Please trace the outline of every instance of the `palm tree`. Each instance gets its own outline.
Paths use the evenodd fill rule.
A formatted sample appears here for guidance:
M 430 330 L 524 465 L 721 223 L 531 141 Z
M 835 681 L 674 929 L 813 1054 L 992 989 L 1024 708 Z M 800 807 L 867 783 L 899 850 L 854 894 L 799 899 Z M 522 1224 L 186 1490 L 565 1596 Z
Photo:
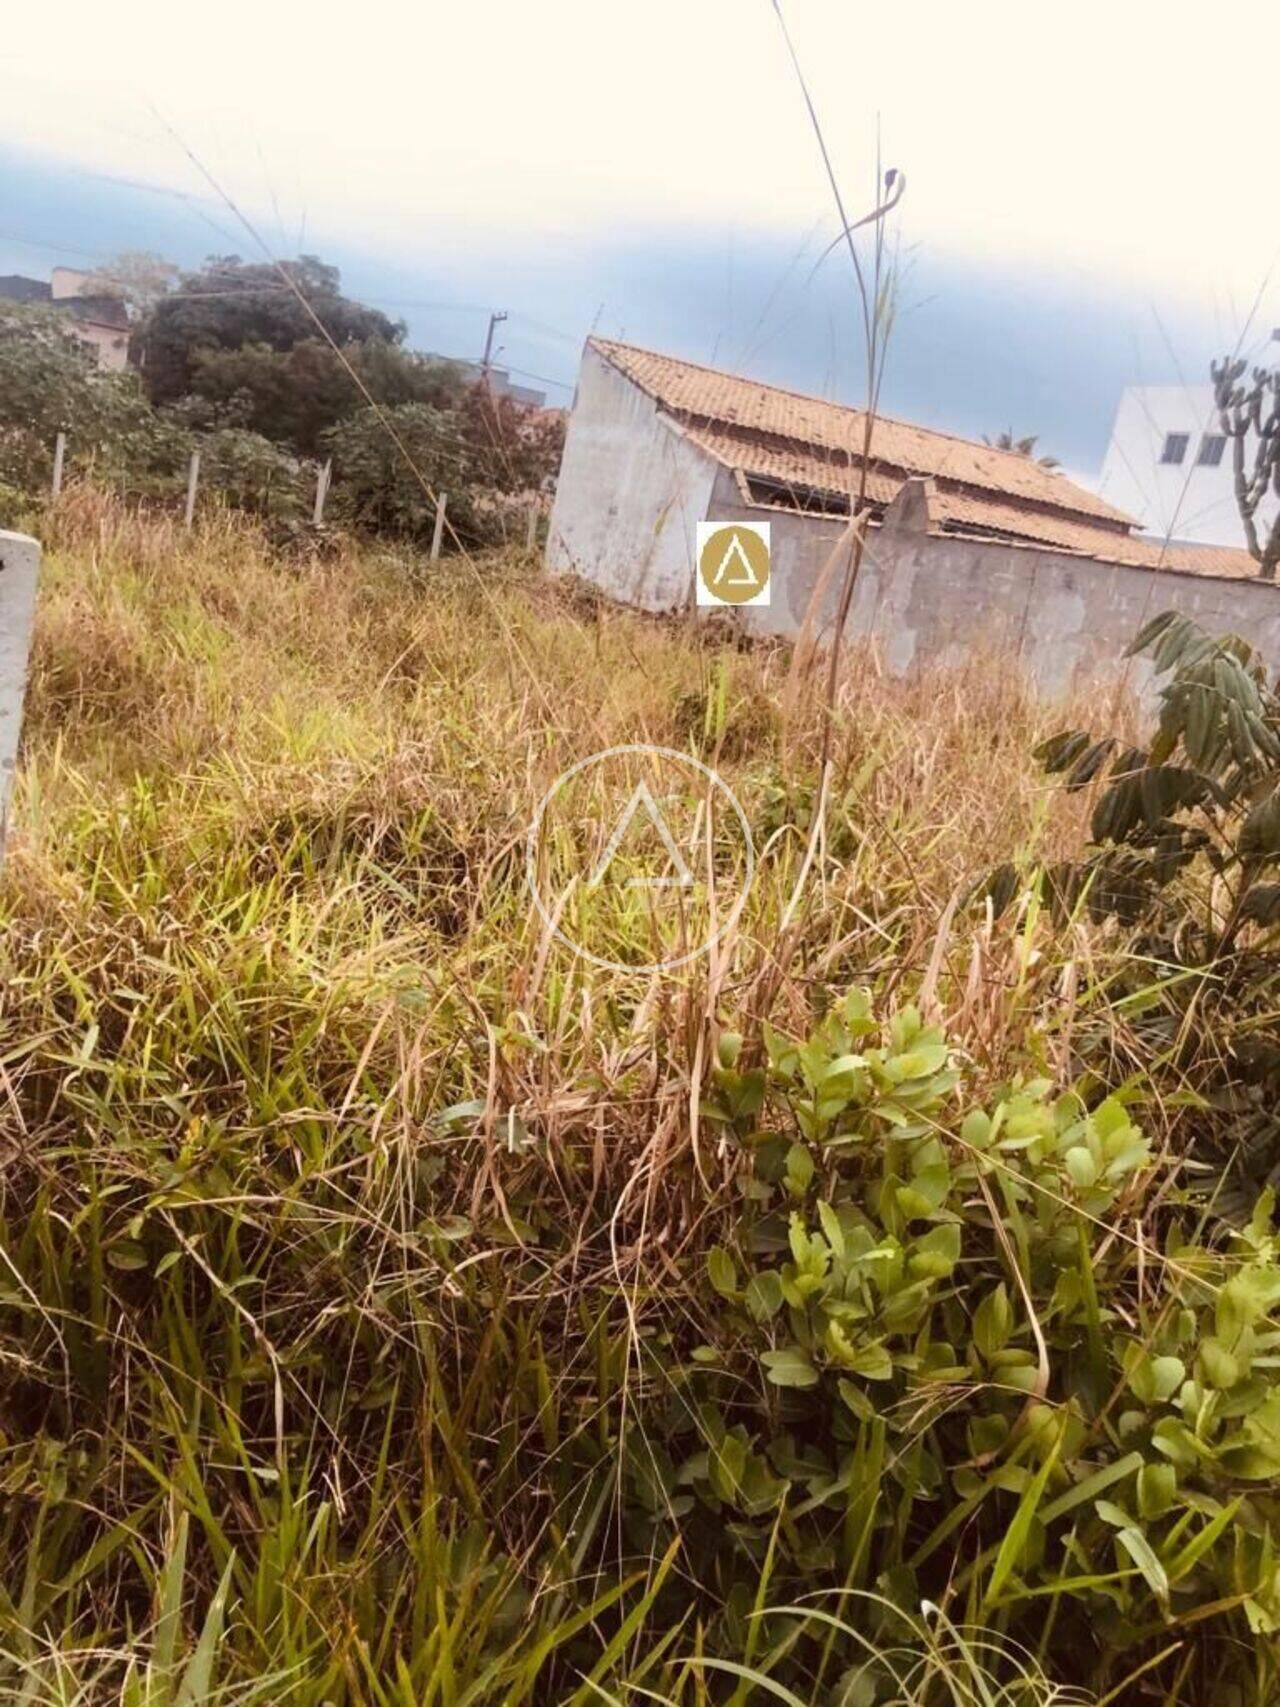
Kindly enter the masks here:
M 984 443 L 994 448 L 1011 452 L 1017 455 L 1032 459 L 1039 435 L 1032 435 L 1016 438 L 1010 429 L 1001 432 L 994 438 L 984 435 Z M 1035 459 L 1039 465 L 1047 469 L 1056 469 L 1061 465 L 1055 457 L 1046 455 Z

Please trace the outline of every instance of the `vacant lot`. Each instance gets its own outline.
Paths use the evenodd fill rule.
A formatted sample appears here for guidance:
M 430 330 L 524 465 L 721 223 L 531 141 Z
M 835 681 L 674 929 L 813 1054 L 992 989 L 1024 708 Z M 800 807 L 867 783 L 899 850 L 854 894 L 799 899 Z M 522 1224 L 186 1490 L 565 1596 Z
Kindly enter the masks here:
M 1115 930 L 1054 923 L 1030 896 L 995 924 L 966 899 L 983 870 L 1077 847 L 1084 809 L 1051 794 L 1029 751 L 1048 729 L 994 660 L 901 687 L 855 657 L 836 707 L 825 831 L 812 839 L 823 694 L 784 651 L 751 651 L 594 604 L 518 557 L 435 565 L 340 546 L 316 560 L 274 556 L 248 527 L 213 519 L 189 538 L 80 490 L 52 516 L 14 833 L 0 896 L 4 990 L 0 1042 L 0 1687 L 8 1700 L 429 1703 L 974 1700 L 985 1669 L 1030 1701 L 1053 1699 L 1039 1671 L 1095 1700 L 1198 1702 L 1229 1672 L 1241 1702 L 1269 1701 L 1270 1484 L 1206 1482 L 1197 1423 L 1172 1407 L 1221 1276 L 1160 1218 L 1177 1107 L 1146 1080 L 1125 1005 L 1107 994 L 1123 946 Z M 529 905 L 523 841 L 534 804 L 555 775 L 595 750 L 637 740 L 701 754 L 740 794 L 762 853 L 749 902 L 719 954 L 664 977 L 607 972 L 571 956 Z M 620 902 L 612 940 L 645 928 Z

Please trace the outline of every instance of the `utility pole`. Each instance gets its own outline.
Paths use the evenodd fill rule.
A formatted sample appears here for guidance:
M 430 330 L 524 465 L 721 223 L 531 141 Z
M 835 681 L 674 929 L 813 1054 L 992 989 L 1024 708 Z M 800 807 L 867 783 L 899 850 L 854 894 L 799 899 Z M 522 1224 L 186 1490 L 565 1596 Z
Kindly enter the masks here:
M 494 335 L 497 326 L 508 319 L 508 313 L 504 311 L 495 311 L 490 314 L 484 352 L 481 365 L 481 375 L 482 383 L 487 389 L 492 363 L 492 351 Z

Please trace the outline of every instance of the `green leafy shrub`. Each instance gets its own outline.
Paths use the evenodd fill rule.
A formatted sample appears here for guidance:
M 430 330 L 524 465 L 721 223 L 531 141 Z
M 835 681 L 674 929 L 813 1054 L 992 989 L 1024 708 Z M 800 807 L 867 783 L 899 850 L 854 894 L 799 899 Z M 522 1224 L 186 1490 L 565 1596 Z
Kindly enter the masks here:
M 47 492 L 51 475 L 57 433 L 68 433 L 66 473 L 94 470 L 109 483 L 115 483 L 130 453 L 147 433 L 153 417 L 134 375 L 101 371 L 94 354 L 70 332 L 65 321 L 52 308 L 6 304 L 0 310 L 0 480 L 27 493 Z
M 1280 1166 L 1280 1039 L 1275 1030 L 1280 915 L 1280 699 L 1259 653 L 1238 635 L 1210 636 L 1188 617 L 1166 611 L 1147 624 L 1129 648 L 1129 655 L 1150 654 L 1160 682 L 1156 725 L 1145 743 L 1133 745 L 1080 729 L 1066 730 L 1040 745 L 1035 756 L 1072 791 L 1094 789 L 1090 845 L 1082 857 L 1050 866 L 1043 880 L 1057 917 L 1079 912 L 1134 928 L 1134 952 L 1116 976 L 1109 995 L 1125 1004 L 1133 1029 L 1134 1062 L 1198 1110 L 1186 1129 L 1197 1149 L 1216 1163 L 1212 1185 L 1218 1210 L 1246 1217 L 1255 1194 Z M 1005 866 L 987 885 L 1000 905 L 1019 889 L 1019 874 Z M 1218 1176 L 1225 1160 L 1233 1177 L 1226 1190 Z M 1098 1042 L 1110 1054 L 1114 1040 Z
M 1175 1212 L 1156 1222 L 1150 1207 L 1162 1175 L 1122 1099 L 1086 1100 L 1031 1074 L 983 1093 L 939 1032 L 908 1007 L 882 1028 L 856 990 L 802 1042 L 764 1029 L 764 1060 L 745 1065 L 740 1037 L 723 1036 L 713 1098 L 701 1110 L 749 1153 L 739 1239 L 710 1253 L 708 1276 L 722 1303 L 717 1334 L 684 1371 L 673 1432 L 683 1445 L 646 1485 L 655 1520 L 671 1509 L 701 1544 L 709 1578 L 773 1545 L 794 1582 L 874 1589 L 907 1612 L 928 1598 L 1027 1635 L 1052 1606 L 1061 1631 L 1103 1678 L 1136 1646 L 1210 1603 L 1257 1634 L 1280 1631 L 1280 1411 L 1277 1243 L 1269 1194 L 1230 1248 L 1216 1247 Z M 692 1523 L 694 1504 L 717 1514 L 717 1526 Z
M 445 546 L 455 538 L 464 546 L 490 545 L 524 538 L 529 502 L 548 484 L 558 467 L 564 429 L 562 417 L 491 397 L 478 386 L 463 389 L 449 405 L 410 401 L 380 409 L 364 408 L 329 430 L 321 439 L 334 464 L 333 513 L 361 530 L 429 542 L 435 528 L 435 493 L 448 493 Z
M 267 517 L 302 516 L 314 491 L 315 469 L 255 432 L 226 426 L 201 439 L 201 486 L 216 491 L 236 507 Z

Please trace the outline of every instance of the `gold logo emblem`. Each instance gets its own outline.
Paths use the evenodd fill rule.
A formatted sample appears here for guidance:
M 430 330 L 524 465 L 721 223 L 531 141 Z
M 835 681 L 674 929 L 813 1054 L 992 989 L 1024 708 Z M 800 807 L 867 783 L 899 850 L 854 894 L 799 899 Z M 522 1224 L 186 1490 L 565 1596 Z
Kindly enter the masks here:
M 768 602 L 770 567 L 770 548 L 767 532 L 763 535 L 758 525 L 730 524 L 707 526 L 703 523 L 700 527 L 698 567 L 700 604 L 719 603 L 733 605 Z

